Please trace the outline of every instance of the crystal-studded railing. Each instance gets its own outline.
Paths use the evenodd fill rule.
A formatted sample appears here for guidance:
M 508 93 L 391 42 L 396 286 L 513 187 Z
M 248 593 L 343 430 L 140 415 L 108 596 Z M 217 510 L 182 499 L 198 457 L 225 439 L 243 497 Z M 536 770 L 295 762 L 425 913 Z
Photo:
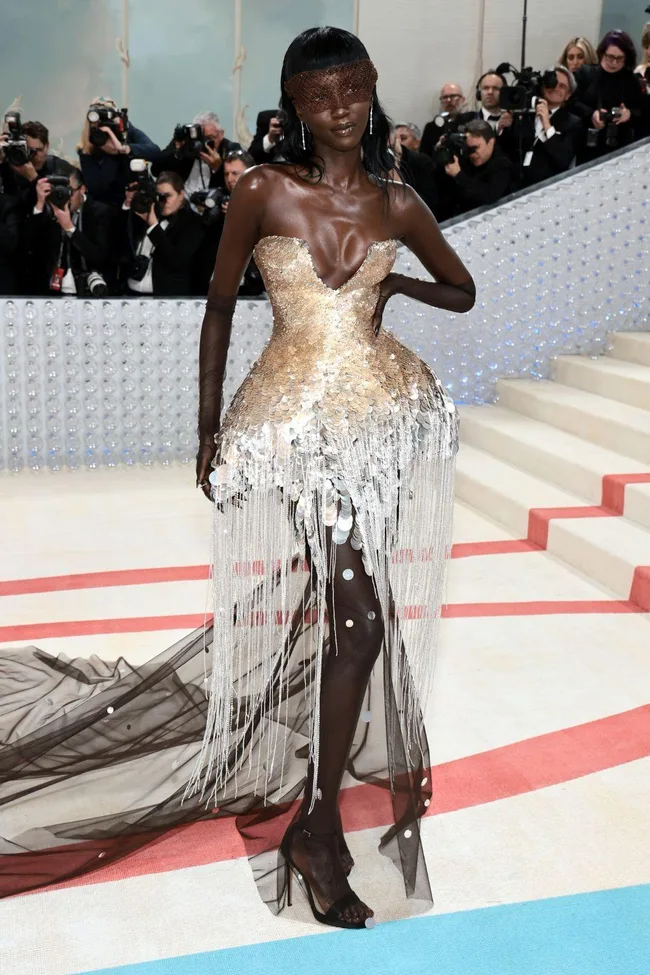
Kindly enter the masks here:
M 479 300 L 470 315 L 455 316 L 396 297 L 385 312 L 385 325 L 430 363 L 457 401 L 481 403 L 493 400 L 496 379 L 505 376 L 547 377 L 557 353 L 602 353 L 608 331 L 647 329 L 650 256 L 649 142 L 582 170 L 445 227 L 445 234 L 475 276 Z M 197 353 L 203 302 L 196 300 L 93 300 L 1 299 L 0 305 L 0 469 L 17 470 L 144 463 L 191 462 L 196 451 Z M 228 401 L 259 353 L 271 329 L 271 308 L 266 300 L 241 300 L 236 311 L 225 394 Z M 426 272 L 409 251 L 400 251 L 395 270 L 423 277 Z

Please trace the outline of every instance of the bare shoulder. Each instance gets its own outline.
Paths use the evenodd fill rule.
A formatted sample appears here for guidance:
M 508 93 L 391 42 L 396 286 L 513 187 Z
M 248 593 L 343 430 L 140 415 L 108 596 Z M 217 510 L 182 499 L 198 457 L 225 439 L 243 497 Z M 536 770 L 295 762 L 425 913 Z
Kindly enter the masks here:
M 420 196 L 410 185 L 391 180 L 386 182 L 390 204 L 391 217 L 399 232 L 399 237 L 408 232 L 414 221 L 420 220 L 424 217 L 431 218 L 431 212 Z

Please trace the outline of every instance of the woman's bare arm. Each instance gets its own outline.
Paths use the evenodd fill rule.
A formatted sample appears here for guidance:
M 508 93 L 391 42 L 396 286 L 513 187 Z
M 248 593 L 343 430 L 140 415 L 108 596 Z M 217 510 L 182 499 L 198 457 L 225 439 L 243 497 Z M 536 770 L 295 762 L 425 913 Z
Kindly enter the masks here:
M 209 291 L 201 332 L 199 352 L 199 408 L 198 423 L 199 445 L 196 468 L 197 482 L 209 498 L 210 490 L 207 480 L 216 451 L 215 438 L 220 428 L 223 385 L 237 294 L 241 280 L 259 236 L 259 228 L 266 197 L 266 178 L 261 167 L 251 169 L 240 177 L 230 200 Z

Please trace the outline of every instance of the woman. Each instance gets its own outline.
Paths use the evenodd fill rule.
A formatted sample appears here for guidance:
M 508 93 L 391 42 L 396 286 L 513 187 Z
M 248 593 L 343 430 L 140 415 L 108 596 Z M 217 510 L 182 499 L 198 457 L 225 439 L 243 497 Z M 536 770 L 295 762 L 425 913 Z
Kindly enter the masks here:
M 389 124 L 375 93 L 377 74 L 361 41 L 344 30 L 317 27 L 302 34 L 289 46 L 282 68 L 282 107 L 286 114 L 283 164 L 257 167 L 242 175 L 232 197 L 211 285 L 201 337 L 198 484 L 215 502 L 215 612 L 223 621 L 212 672 L 211 703 L 203 757 L 192 782 L 218 799 L 234 762 L 248 767 L 247 751 L 254 726 L 276 729 L 257 751 L 255 777 L 266 794 L 273 768 L 290 766 L 294 746 L 288 721 L 276 730 L 301 667 L 309 760 L 302 804 L 279 845 L 290 889 L 292 872 L 300 875 L 316 919 L 341 927 L 369 926 L 373 913 L 350 888 L 346 874 L 350 859 L 339 829 L 338 796 L 375 662 L 383 650 L 388 754 L 398 750 L 407 765 L 400 770 L 416 791 L 413 819 L 424 811 L 419 794 L 426 750 L 417 694 L 426 690 L 433 656 L 433 620 L 438 614 L 444 561 L 448 551 L 457 427 L 454 406 L 425 364 L 379 328 L 386 300 L 399 293 L 445 309 L 468 311 L 474 303 L 474 282 L 445 241 L 429 209 L 409 187 L 386 180 L 394 162 L 388 150 Z M 220 424 L 222 387 L 237 287 L 253 252 L 276 314 L 274 335 Z M 439 283 L 425 282 L 391 273 L 399 240 L 404 242 Z M 306 603 L 315 632 L 308 655 L 309 671 L 294 649 L 290 622 Z M 253 599 L 245 576 L 233 579 L 232 565 L 249 565 L 256 551 L 264 551 Z M 305 594 L 292 593 L 290 565 L 295 558 L 311 567 Z M 427 605 L 429 624 L 403 632 L 405 606 Z M 416 846 L 411 825 L 397 835 L 401 855 L 409 859 Z M 257 620 L 256 632 L 240 633 L 239 607 Z M 396 553 L 406 551 L 418 566 L 393 569 Z M 277 619 L 288 621 L 284 642 L 278 637 Z M 228 605 L 238 605 L 237 621 L 229 622 Z M 388 773 L 395 782 L 397 769 L 389 758 Z M 230 687 L 238 690 L 231 710 Z M 241 717 L 234 731 L 233 713 Z
M 585 65 L 576 72 L 577 92 L 571 104 L 571 111 L 582 119 L 588 129 L 587 140 L 578 155 L 578 163 L 596 159 L 616 149 L 629 144 L 637 138 L 643 110 L 643 95 L 634 72 L 636 61 L 636 51 L 632 40 L 628 34 L 622 31 L 611 31 L 604 36 L 597 49 L 599 64 L 595 66 Z
M 432 902 L 417 823 L 431 801 L 429 758 L 420 705 L 430 679 L 451 523 L 457 420 L 454 405 L 425 364 L 381 329 L 382 308 L 395 293 L 448 309 L 465 312 L 474 304 L 474 282 L 413 190 L 390 181 L 389 124 L 376 96 L 376 71 L 357 37 L 336 28 L 316 28 L 299 35 L 286 52 L 282 74 L 286 164 L 259 166 L 241 175 L 231 199 L 201 335 L 198 484 L 214 502 L 214 626 L 201 627 L 143 666 L 51 657 L 37 650 L 0 654 L 12 710 L 0 713 L 4 802 L 0 832 L 1 888 L 9 894 L 100 867 L 157 838 L 172 826 L 234 814 L 263 900 L 277 914 L 290 899 L 290 878 L 299 870 L 317 919 L 339 927 L 370 927 L 373 911 L 353 892 L 347 878 L 354 865 L 343 835 L 337 799 L 344 772 L 366 785 L 346 791 L 370 806 L 375 824 L 392 822 L 380 846 L 402 873 L 407 896 Z M 220 423 L 222 385 L 237 289 L 253 250 L 276 314 L 272 338 Z M 401 239 L 437 280 L 424 282 L 390 271 Z
M 106 97 L 98 97 L 90 104 L 77 150 L 84 181 L 90 195 L 100 202 L 119 208 L 122 203 L 129 172 L 129 161 L 134 158 L 154 160 L 161 150 L 140 130 L 128 122 L 124 131 L 124 119 L 120 114 L 115 101 Z
M 128 235 L 132 246 L 131 272 L 127 282 L 127 293 L 163 296 L 183 296 L 192 294 L 192 272 L 195 259 L 204 236 L 204 230 L 200 216 L 190 208 L 185 197 L 183 179 L 175 172 L 162 172 L 158 178 L 156 185 L 159 200 L 145 213 L 132 209 L 129 215 L 129 228 L 132 232 Z M 126 195 L 126 201 L 130 206 L 134 192 L 131 188 Z M 134 269 L 135 265 L 140 269 L 137 277 Z
M 592 44 L 587 38 L 581 37 L 573 37 L 566 45 L 559 59 L 558 63 L 570 69 L 570 71 L 575 72 L 584 65 L 598 65 L 598 58 Z

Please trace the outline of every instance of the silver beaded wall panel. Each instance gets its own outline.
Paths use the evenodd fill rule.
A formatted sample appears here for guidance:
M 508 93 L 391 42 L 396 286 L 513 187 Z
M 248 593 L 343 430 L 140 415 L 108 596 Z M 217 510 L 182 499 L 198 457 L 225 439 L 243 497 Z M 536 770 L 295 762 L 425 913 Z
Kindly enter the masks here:
M 650 266 L 649 147 L 645 145 L 451 227 L 444 232 L 476 279 L 478 299 L 473 312 L 459 317 L 397 297 L 388 304 L 384 324 L 431 365 L 458 403 L 480 403 L 493 401 L 496 379 L 505 376 L 549 377 L 554 357 L 561 353 L 603 353 L 608 331 L 648 329 L 648 270 Z M 191 462 L 196 452 L 197 374 L 198 341 L 204 302 L 197 300 L 147 300 L 1 299 L 0 312 L 0 470 L 93 467 L 116 464 Z M 228 403 L 270 334 L 271 313 L 268 301 L 243 299 L 236 311 L 225 392 Z M 423 277 L 426 273 L 409 251 L 401 250 L 394 270 Z

